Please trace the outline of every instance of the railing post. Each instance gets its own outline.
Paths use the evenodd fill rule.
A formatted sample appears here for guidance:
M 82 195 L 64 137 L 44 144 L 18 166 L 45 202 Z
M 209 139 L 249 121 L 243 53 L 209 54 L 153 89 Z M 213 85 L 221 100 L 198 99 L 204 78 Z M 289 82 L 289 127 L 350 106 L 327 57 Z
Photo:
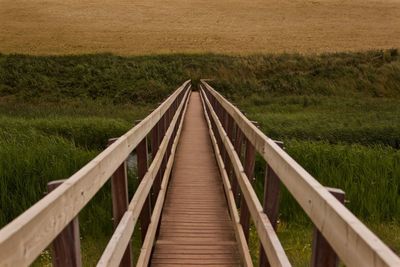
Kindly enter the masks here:
M 281 183 L 279 178 L 270 166 L 267 163 L 264 184 L 264 193 L 263 206 L 263 210 L 268 217 L 275 231 L 276 231 L 277 227 L 277 223 L 279 214 L 279 199 Z M 266 257 L 265 252 L 261 244 L 260 243 L 259 258 L 259 267 L 265 267 L 270 266 Z M 276 142 L 283 150 L 283 142 L 276 141 Z
M 233 138 L 233 119 L 225 110 L 224 128 L 229 140 L 232 142 Z M 230 160 L 229 156 L 226 150 L 225 151 L 225 163 L 224 161 L 226 172 L 231 183 L 232 183 L 232 176 L 231 172 L 232 168 L 232 164 Z
M 313 239 L 312 246 L 311 267 L 337 267 L 339 262 L 338 257 L 335 252 L 320 232 L 314 227 Z M 333 188 L 326 188 L 335 198 L 339 200 L 340 203 L 344 204 L 345 198 L 345 192 L 339 189 Z
M 81 267 L 82 265 L 81 258 L 80 243 L 79 224 L 78 217 L 75 217 L 64 229 L 54 240 L 52 244 L 52 262 L 54 267 Z M 52 181 L 47 184 L 48 194 L 55 189 L 66 180 L 58 180 L 56 181 Z
M 246 139 L 246 149 L 245 156 L 244 171 L 250 182 L 252 183 L 253 181 L 255 162 L 255 148 L 247 138 Z M 243 228 L 244 234 L 246 238 L 247 241 L 249 237 L 250 215 L 245 199 L 242 195 L 240 208 L 241 209 L 240 218 L 240 222 Z
M 160 142 L 160 121 L 156 123 L 151 132 L 151 146 L 152 160 L 154 160 L 159 148 Z M 157 193 L 159 189 L 157 181 L 158 181 L 158 173 L 155 178 L 155 179 L 152 190 L 152 196 L 151 200 L 152 208 L 154 204 L 155 204 L 157 196 L 156 191 Z
M 234 148 L 240 160 L 241 157 L 243 142 L 243 134 L 239 126 L 237 124 L 236 126 L 236 130 L 234 144 Z M 235 198 L 236 204 L 239 208 L 240 202 L 240 188 L 237 179 L 237 177 L 235 176 L 232 183 L 232 187 L 234 196 Z
M 159 186 L 159 188 L 161 188 L 162 178 L 166 168 L 167 162 L 167 154 L 168 154 L 167 150 L 165 154 L 164 154 L 162 162 L 160 167 L 158 180 Z M 162 133 L 160 138 L 160 142 L 161 144 L 163 140 L 165 136 L 165 135 L 168 128 L 167 122 L 168 124 L 168 110 L 164 115 L 162 119 L 161 130 Z M 158 196 L 158 191 L 157 194 Z
M 127 165 L 125 160 L 116 170 L 113 174 L 111 180 L 112 201 L 113 209 L 113 216 L 114 228 L 117 227 L 124 214 L 128 208 L 128 193 L 127 170 Z M 127 267 L 132 267 L 132 254 L 131 243 L 130 241 L 126 249 L 123 257 L 121 261 L 120 266 Z M 108 146 L 115 142 L 118 138 L 113 138 L 108 140 Z
M 138 145 L 136 148 L 137 160 L 137 169 L 139 181 L 141 181 L 147 172 L 148 170 L 148 159 L 147 142 L 147 138 L 145 137 Z M 140 215 L 141 227 L 141 234 L 142 242 L 144 241 L 151 218 L 151 196 L 149 195 L 146 199 Z

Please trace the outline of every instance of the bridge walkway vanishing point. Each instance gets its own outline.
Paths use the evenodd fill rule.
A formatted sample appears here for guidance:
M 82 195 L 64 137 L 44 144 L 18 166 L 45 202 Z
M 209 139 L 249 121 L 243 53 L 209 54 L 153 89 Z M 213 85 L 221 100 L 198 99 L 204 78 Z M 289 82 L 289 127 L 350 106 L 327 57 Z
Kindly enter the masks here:
M 269 138 L 249 120 L 232 104 L 206 82 L 201 80 L 197 91 L 192 91 L 191 80 L 185 82 L 150 114 L 123 135 L 110 141 L 108 147 L 68 179 L 49 182 L 49 193 L 26 211 L 0 230 L 0 267 L 30 266 L 45 249 L 51 246 L 53 267 L 82 267 L 78 214 L 104 186 L 107 181 L 111 181 L 112 211 L 114 232 L 97 263 L 97 267 L 132 267 L 135 261 L 137 267 L 154 266 L 254 266 L 249 251 L 250 227 L 259 240 L 258 262 L 260 267 L 291 267 L 290 262 L 276 233 L 279 215 L 280 193 L 285 187 L 314 225 L 310 266 L 315 267 L 337 267 L 339 260 L 347 266 L 364 267 L 400 267 L 400 258 L 344 206 L 344 191 L 323 186 L 283 150 L 282 144 Z M 138 185 L 131 200 L 128 193 L 127 161 L 132 153 L 136 153 Z M 257 169 L 265 168 L 263 183 L 262 202 L 258 198 L 253 185 L 257 155 Z M 138 258 L 133 258 L 133 250 L 139 250 L 132 241 L 135 229 L 139 230 L 141 246 Z
M 223 189 L 222 181 L 215 158 L 204 114 L 199 92 L 193 92 L 188 103 L 188 107 L 176 153 L 174 165 L 162 214 L 159 235 L 151 261 L 152 266 L 175 266 L 179 265 L 190 266 L 194 265 L 235 266 L 240 266 L 240 260 L 232 222 L 229 215 Z

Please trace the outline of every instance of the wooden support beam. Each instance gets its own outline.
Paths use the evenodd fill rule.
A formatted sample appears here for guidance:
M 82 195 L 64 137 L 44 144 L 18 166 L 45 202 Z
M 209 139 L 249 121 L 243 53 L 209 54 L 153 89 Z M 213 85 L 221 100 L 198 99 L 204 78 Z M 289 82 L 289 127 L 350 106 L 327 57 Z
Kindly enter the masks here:
M 160 141 L 160 120 L 153 128 L 151 131 L 151 144 L 152 156 L 152 160 L 153 162 L 159 149 Z M 160 191 L 159 190 L 159 184 L 155 182 L 152 188 L 151 197 L 151 201 L 152 209 L 156 201 L 157 195 L 156 197 L 156 192 Z M 157 176 L 155 180 L 156 182 L 157 180 Z
M 81 258 L 80 243 L 79 224 L 78 217 L 75 217 L 53 241 L 51 250 L 52 254 L 52 262 L 54 267 L 81 267 L 82 265 Z M 48 194 L 64 182 L 66 180 L 55 180 L 57 181 L 52 181 L 47 184 Z
M 277 230 L 277 224 L 279 213 L 279 197 L 280 193 L 281 185 L 279 178 L 270 166 L 269 167 L 267 163 L 265 178 L 264 183 L 264 193 L 263 210 L 268 217 L 275 231 Z M 271 265 L 268 262 L 264 251 L 260 244 L 259 257 L 259 267 L 267 267 Z M 283 142 L 275 142 L 283 149 Z
M 229 139 L 233 142 L 234 136 L 234 122 L 232 118 L 229 114 L 226 114 L 225 122 L 226 124 L 226 131 Z M 228 177 L 231 183 L 233 179 L 235 179 L 232 174 L 232 165 L 230 161 L 229 157 L 226 157 L 226 161 L 225 166 Z
M 225 121 L 226 116 L 226 112 L 219 104 L 220 114 L 220 121 L 225 131 L 226 127 L 226 119 Z M 227 159 L 227 153 L 225 147 L 223 145 L 219 148 L 221 148 L 221 154 L 223 161 L 226 167 Z
M 162 162 L 155 179 L 153 189 L 153 200 L 152 205 L 155 205 L 161 185 L 161 181 L 164 170 L 164 162 L 162 159 Z M 165 136 L 166 128 L 166 117 L 168 112 L 166 110 L 166 112 L 161 118 L 159 122 L 158 133 L 158 145 L 160 145 L 163 141 Z
M 128 208 L 128 192 L 127 169 L 126 159 L 117 169 L 112 176 L 111 181 L 112 202 L 113 210 L 113 220 L 114 228 L 117 228 L 118 225 Z M 129 243 L 120 264 L 121 267 L 132 267 L 132 252 L 131 241 Z M 109 139 L 108 146 L 112 145 L 117 139 L 113 138 Z
M 136 149 L 137 157 L 137 169 L 139 181 L 140 183 L 147 172 L 148 168 L 148 157 L 147 142 L 147 138 L 144 138 L 139 144 Z M 151 196 L 149 195 L 146 200 L 140 215 L 141 228 L 141 232 L 142 242 L 144 241 L 150 221 L 151 215 Z
M 240 128 L 236 125 L 236 130 L 234 144 L 234 148 L 240 159 L 242 154 L 243 140 L 243 134 Z M 237 206 L 240 207 L 240 190 L 239 185 L 237 181 L 237 177 L 234 175 L 233 181 L 232 184 L 233 192 L 235 197 L 235 201 Z
M 254 147 L 248 139 L 246 139 L 246 145 L 245 158 L 244 171 L 250 182 L 252 185 L 253 181 L 254 174 L 255 160 L 256 152 Z M 250 216 L 249 210 L 247 206 L 246 201 L 242 195 L 241 204 L 241 212 L 240 221 L 243 228 L 244 234 L 247 241 L 249 238 Z
M 339 259 L 337 255 L 327 241 L 319 231 L 316 227 L 314 227 L 312 247 L 311 267 L 337 267 L 339 263 Z M 340 203 L 344 204 L 345 198 L 345 192 L 339 189 L 333 188 L 327 188 L 330 193 L 337 199 L 338 199 Z
M 161 189 L 162 178 L 166 168 L 167 161 L 168 149 L 167 149 L 165 154 L 163 158 L 159 173 L 158 177 L 157 178 L 158 188 Z M 168 116 L 169 112 L 167 111 L 162 120 L 161 129 L 161 138 L 160 143 L 165 138 L 166 132 L 169 126 L 168 121 Z M 159 191 L 157 191 L 156 194 L 158 196 Z M 167 146 L 168 148 L 168 145 Z

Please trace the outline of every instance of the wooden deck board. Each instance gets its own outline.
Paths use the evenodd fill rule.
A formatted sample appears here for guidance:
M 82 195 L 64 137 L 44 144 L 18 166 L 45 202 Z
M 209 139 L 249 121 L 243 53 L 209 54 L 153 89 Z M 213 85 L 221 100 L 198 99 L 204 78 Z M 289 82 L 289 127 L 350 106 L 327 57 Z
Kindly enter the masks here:
M 177 149 L 173 170 L 160 225 L 160 231 L 151 260 L 150 266 L 240 266 L 240 258 L 232 224 L 227 205 L 219 172 L 203 112 L 199 93 L 193 91 L 189 104 L 180 140 Z

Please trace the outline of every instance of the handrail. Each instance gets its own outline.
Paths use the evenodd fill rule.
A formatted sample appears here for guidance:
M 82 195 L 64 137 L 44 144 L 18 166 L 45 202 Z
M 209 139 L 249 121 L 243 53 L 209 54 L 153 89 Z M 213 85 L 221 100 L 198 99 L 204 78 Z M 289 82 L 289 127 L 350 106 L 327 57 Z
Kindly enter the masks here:
M 392 251 L 358 219 L 332 195 L 315 179 L 295 161 L 271 139 L 266 136 L 256 127 L 233 105 L 214 89 L 204 81 L 201 81 L 202 87 L 207 98 L 212 102 L 218 103 L 233 119 L 239 128 L 276 174 L 289 191 L 333 248 L 343 262 L 349 266 L 400 266 L 400 258 Z M 224 144 L 228 152 L 231 159 L 235 159 L 233 149 L 228 139 Z M 235 172 L 243 172 L 243 169 L 237 166 Z
M 255 192 L 251 185 L 238 156 L 234 149 L 233 145 L 229 139 L 226 132 L 224 131 L 223 127 L 211 105 L 209 100 L 205 94 L 205 93 L 202 89 L 202 94 L 207 110 L 211 117 L 215 126 L 216 130 L 219 135 L 220 139 L 225 147 L 232 164 L 242 192 L 248 206 L 265 252 L 270 262 L 271 266 L 291 266 L 291 265 L 281 244 L 267 216 L 264 212 Z
M 136 147 L 150 132 L 153 128 L 170 109 L 182 95 L 190 87 L 190 80 L 188 80 L 170 96 L 155 110 L 151 114 L 121 137 L 82 168 L 68 179 L 61 185 L 22 214 L 10 223 L 0 230 L 0 266 L 26 266 L 32 263 L 36 258 L 95 195 L 110 177 L 113 173 Z
M 120 262 L 131 237 L 143 206 L 152 186 L 158 170 L 161 165 L 163 158 L 168 146 L 170 138 L 172 135 L 179 117 L 183 120 L 183 117 L 181 112 L 187 104 L 188 100 L 189 91 L 187 91 L 168 129 L 157 153 L 151 165 L 136 191 L 129 205 L 128 209 L 125 213 L 109 242 L 104 252 L 97 265 L 98 266 L 118 266 Z M 170 168 L 164 173 L 164 180 L 165 176 L 169 176 Z M 173 161 L 173 155 L 171 154 L 168 160 Z M 173 141 L 176 142 L 176 136 Z

